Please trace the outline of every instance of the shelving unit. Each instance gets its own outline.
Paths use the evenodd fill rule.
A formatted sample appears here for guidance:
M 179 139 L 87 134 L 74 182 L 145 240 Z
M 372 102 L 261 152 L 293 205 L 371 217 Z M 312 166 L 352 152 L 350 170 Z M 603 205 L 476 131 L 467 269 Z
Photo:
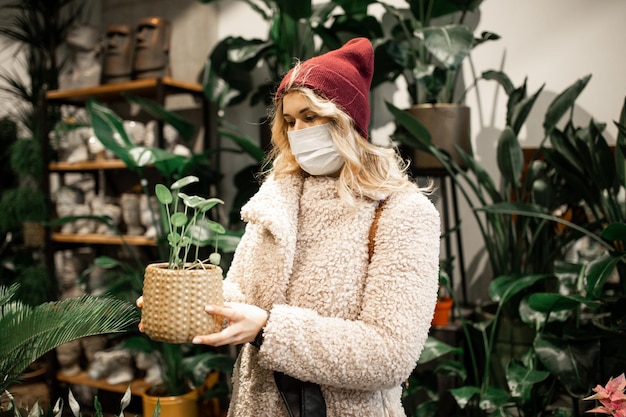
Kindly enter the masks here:
M 127 168 L 123 161 L 116 159 L 105 159 L 89 160 L 72 163 L 52 160 L 48 150 L 48 137 L 52 126 L 46 126 L 50 106 L 59 105 L 84 106 L 89 99 L 93 98 L 106 104 L 127 103 L 123 94 L 128 93 L 150 99 L 166 107 L 166 97 L 177 95 L 191 95 L 200 104 L 201 118 L 201 128 L 205 128 L 201 138 L 203 149 L 217 148 L 216 115 L 205 98 L 201 86 L 197 84 L 178 81 L 168 77 L 163 78 L 138 80 L 123 83 L 104 85 L 82 89 L 49 91 L 42 98 L 40 106 L 42 155 L 44 163 L 43 172 L 43 189 L 47 199 L 49 213 L 53 213 L 50 177 L 54 175 L 58 177 L 61 185 L 66 175 L 73 174 L 92 174 L 99 190 L 99 182 L 105 181 L 107 193 L 117 197 L 120 190 L 107 184 L 113 179 L 126 181 L 125 186 L 134 181 L 139 182 L 139 178 Z M 50 271 L 54 271 L 54 254 L 57 250 L 80 247 L 94 247 L 98 252 L 117 251 L 117 247 L 128 246 L 152 253 L 157 245 L 157 240 L 135 235 L 109 235 L 94 233 L 81 234 L 71 233 L 61 233 L 57 230 L 46 226 L 44 247 L 46 262 Z M 103 380 L 90 379 L 85 371 L 73 376 L 69 376 L 59 373 L 55 375 L 57 383 L 74 384 L 88 386 L 111 393 L 124 393 L 130 384 L 126 383 L 112 385 Z M 131 394 L 138 398 L 150 385 L 140 378 L 130 382 Z M 163 144 L 163 123 L 158 121 L 159 128 L 156 139 L 156 146 Z M 215 166 L 218 167 L 219 158 L 215 157 Z M 119 113 L 122 118 L 126 117 L 124 113 Z

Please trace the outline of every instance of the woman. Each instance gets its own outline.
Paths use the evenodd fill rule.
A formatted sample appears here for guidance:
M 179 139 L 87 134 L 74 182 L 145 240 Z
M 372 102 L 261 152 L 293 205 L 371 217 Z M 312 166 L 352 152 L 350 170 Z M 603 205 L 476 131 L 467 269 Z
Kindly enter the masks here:
M 234 386 L 229 416 L 405 416 L 401 403 L 401 385 L 413 370 L 428 334 L 437 294 L 440 226 L 438 213 L 423 191 L 409 180 L 395 151 L 368 143 L 369 104 L 368 97 L 373 69 L 373 51 L 370 41 L 359 37 L 340 48 L 296 65 L 285 77 L 277 90 L 272 130 L 273 149 L 271 170 L 259 191 L 241 210 L 247 225 L 224 284 L 226 307 L 207 306 L 207 313 L 225 316 L 229 324 L 222 332 L 195 337 L 194 343 L 212 345 L 243 344 L 233 376 Z M 374 252 L 369 254 L 370 241 Z

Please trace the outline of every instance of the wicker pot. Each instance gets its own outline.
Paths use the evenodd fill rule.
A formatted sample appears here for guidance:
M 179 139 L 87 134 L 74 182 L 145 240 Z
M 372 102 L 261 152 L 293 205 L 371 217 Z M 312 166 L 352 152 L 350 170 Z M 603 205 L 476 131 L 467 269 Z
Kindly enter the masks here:
M 143 289 L 144 306 L 142 310 L 142 321 L 145 333 L 153 340 L 171 343 L 190 343 L 194 336 L 218 332 L 222 329 L 223 317 L 207 314 L 204 310 L 206 304 L 223 305 L 222 272 L 220 267 L 213 265 L 205 265 L 201 268 L 176 270 L 167 268 L 167 263 L 157 263 L 146 266 Z

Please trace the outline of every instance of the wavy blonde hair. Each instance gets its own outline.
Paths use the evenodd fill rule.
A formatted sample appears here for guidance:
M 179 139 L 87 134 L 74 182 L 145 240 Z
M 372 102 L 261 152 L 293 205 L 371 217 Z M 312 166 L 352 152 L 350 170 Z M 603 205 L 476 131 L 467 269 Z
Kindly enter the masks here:
M 310 109 L 318 115 L 329 119 L 331 137 L 338 151 L 345 161 L 340 171 L 338 182 L 338 193 L 341 198 L 353 206 L 357 197 L 365 197 L 376 200 L 383 194 L 405 189 L 412 184 L 407 174 L 407 164 L 400 156 L 395 148 L 386 148 L 372 144 L 360 135 L 356 129 L 352 118 L 332 101 L 322 98 L 310 88 L 297 86 L 288 89 L 277 100 L 272 117 L 272 149 L 269 154 L 269 161 L 272 165 L 266 174 L 272 174 L 276 177 L 286 175 L 303 173 L 292 152 L 287 133 L 287 125 L 283 117 L 283 97 L 287 94 L 298 93 L 303 95 Z M 428 192 L 432 186 L 418 189 L 421 192 Z

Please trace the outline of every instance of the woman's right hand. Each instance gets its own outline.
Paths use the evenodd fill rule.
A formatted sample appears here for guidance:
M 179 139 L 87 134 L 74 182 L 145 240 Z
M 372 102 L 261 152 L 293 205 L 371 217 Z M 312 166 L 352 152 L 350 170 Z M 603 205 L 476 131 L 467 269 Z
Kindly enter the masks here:
M 143 301 L 143 296 L 139 296 L 141 297 L 137 298 L 136 303 L 137 307 L 142 308 L 144 304 Z M 138 325 L 139 331 L 143 333 L 144 332 L 144 328 L 141 319 Z

